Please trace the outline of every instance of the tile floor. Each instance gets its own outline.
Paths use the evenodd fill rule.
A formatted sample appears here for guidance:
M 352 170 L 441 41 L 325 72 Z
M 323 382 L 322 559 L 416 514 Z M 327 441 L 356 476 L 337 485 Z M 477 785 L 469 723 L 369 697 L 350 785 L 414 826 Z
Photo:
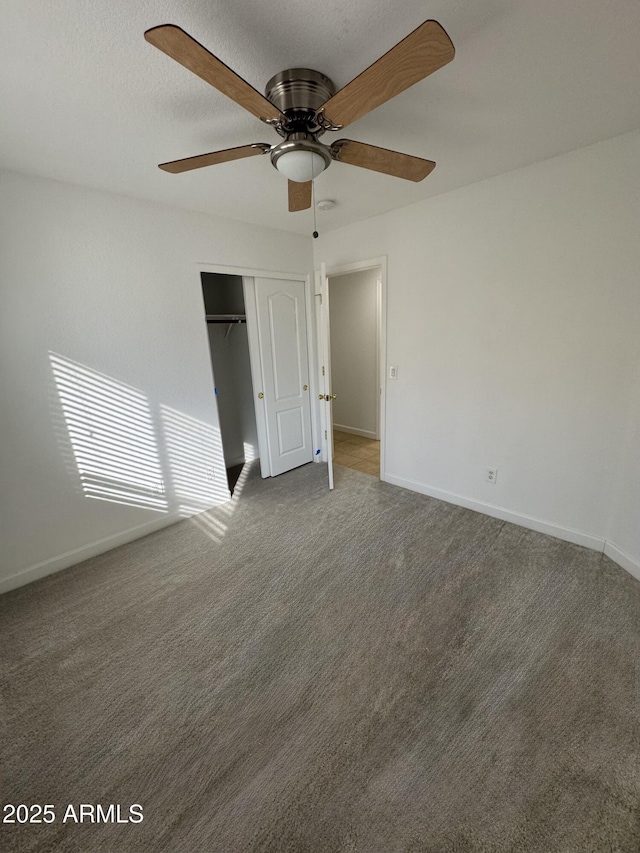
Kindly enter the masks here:
M 334 463 L 379 477 L 380 473 L 380 442 L 375 440 L 352 434 L 334 430 Z

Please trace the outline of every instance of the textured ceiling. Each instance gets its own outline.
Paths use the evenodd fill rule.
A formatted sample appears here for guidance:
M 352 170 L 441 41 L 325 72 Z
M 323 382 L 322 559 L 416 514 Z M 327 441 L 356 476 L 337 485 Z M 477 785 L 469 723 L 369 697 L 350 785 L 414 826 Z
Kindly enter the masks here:
M 156 169 L 160 162 L 258 141 L 278 142 L 276 133 L 143 40 L 145 29 L 166 22 L 180 26 L 261 91 L 274 72 L 301 65 L 325 72 L 340 88 L 427 18 L 438 19 L 453 40 L 457 52 L 454 62 L 337 134 L 326 134 L 324 142 L 343 136 L 437 160 L 437 170 L 422 183 L 414 184 L 335 162 L 316 182 L 316 198 L 332 198 L 338 203 L 331 212 L 318 212 L 318 227 L 325 231 L 640 127 L 640 2 L 633 0 L 414 0 L 392 5 L 385 0 L 180 0 L 144 0 L 98 3 L 85 0 L 4 0 L 2 17 L 4 41 L 0 57 L 0 166 L 302 233 L 312 231 L 312 212 L 287 213 L 287 181 L 272 168 L 266 155 L 173 176 Z

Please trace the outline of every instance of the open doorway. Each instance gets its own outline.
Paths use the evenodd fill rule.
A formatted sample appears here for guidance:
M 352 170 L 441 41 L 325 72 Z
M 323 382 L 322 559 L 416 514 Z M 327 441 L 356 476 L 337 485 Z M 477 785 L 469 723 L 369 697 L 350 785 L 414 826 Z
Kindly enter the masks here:
M 209 342 L 218 408 L 224 457 L 229 489 L 233 493 L 244 466 L 259 457 L 258 444 L 245 306 L 242 276 L 200 272 Z
M 375 265 L 364 268 L 333 271 L 328 274 L 331 384 L 336 397 L 331 406 L 334 444 L 333 458 L 335 463 L 380 478 L 380 467 L 382 390 L 381 363 L 382 320 L 382 280 L 381 267 Z

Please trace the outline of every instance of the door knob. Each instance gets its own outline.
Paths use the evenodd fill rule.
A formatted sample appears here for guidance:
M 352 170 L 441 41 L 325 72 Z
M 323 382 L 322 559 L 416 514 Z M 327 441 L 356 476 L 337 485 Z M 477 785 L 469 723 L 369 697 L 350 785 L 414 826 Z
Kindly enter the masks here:
M 263 399 L 264 397 L 264 396 L 263 392 L 259 392 L 257 396 L 258 396 L 259 399 Z
M 307 384 L 303 385 L 303 390 L 306 391 L 308 390 L 308 386 L 306 385 Z
M 321 394 L 319 396 L 319 400 L 331 401 L 337 398 L 337 394 L 329 394 L 325 395 Z

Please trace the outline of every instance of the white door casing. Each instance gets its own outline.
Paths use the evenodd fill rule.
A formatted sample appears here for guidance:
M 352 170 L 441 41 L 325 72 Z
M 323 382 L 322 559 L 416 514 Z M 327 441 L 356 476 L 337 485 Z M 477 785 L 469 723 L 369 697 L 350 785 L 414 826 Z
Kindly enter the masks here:
M 254 281 L 257 316 L 258 345 L 263 385 L 262 389 L 269 463 L 269 475 L 274 476 L 311 461 L 313 457 L 305 295 L 305 282 L 301 280 L 289 280 L 255 277 Z
M 330 276 L 347 274 L 375 268 L 379 272 L 378 287 L 378 342 L 376 358 L 378 363 L 379 388 L 378 438 L 380 442 L 380 479 L 386 480 L 386 364 L 387 360 L 386 345 L 387 256 L 381 256 L 376 258 L 339 265 L 327 270 L 325 262 L 321 263 L 321 269 L 315 273 L 315 283 L 317 318 L 318 356 L 319 371 L 318 378 L 319 389 L 325 394 L 331 395 L 329 307 L 328 283 Z M 332 413 L 330 407 L 326 402 L 319 402 L 321 416 L 320 425 L 323 435 L 328 436 L 322 443 L 322 459 L 329 462 L 330 472 L 330 488 L 333 488 L 333 473 L 332 469 L 333 451 Z M 321 376 L 323 363 L 325 367 L 325 374 Z M 321 310 L 326 304 L 326 316 Z

